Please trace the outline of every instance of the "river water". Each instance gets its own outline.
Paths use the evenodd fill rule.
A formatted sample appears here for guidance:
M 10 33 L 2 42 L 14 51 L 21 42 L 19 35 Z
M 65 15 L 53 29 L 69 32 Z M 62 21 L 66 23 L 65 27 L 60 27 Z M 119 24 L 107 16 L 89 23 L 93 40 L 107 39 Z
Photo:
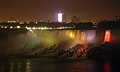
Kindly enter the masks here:
M 63 60 L 65 61 L 49 59 L 45 58 L 47 59 L 39 58 L 35 58 L 33 59 L 10 59 L 0 60 L 0 72 L 117 72 L 117 70 L 115 71 L 111 63 L 112 62 L 105 61 L 107 62 L 103 61 L 97 61 L 88 59 L 74 60 Z

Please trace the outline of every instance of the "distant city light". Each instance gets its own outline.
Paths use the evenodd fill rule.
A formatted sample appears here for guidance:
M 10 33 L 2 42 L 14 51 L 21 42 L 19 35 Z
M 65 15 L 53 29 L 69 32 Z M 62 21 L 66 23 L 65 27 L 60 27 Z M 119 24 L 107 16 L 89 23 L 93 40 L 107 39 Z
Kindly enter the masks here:
M 16 23 L 16 21 L 6 21 L 9 23 Z
M 24 22 L 20 22 L 20 24 L 24 24 Z
M 13 28 L 13 26 L 10 26 L 10 28 Z
M 60 11 L 58 14 L 58 22 L 62 22 L 62 17 L 63 15 Z
M 73 29 L 74 27 L 61 26 L 57 27 L 53 27 L 41 26 L 36 27 L 30 26 L 26 26 L 24 27 L 20 25 L 16 26 L 11 25 L 11 26 L 0 25 L 0 29 L 1 28 L 7 29 L 5 28 L 12 29 L 21 29 L 34 30 L 45 30 L 58 29 Z
M 36 25 L 38 22 L 35 22 Z
M 37 28 L 34 27 L 31 29 L 35 30 Z
M 21 26 L 17 26 L 18 30 L 20 27 Z

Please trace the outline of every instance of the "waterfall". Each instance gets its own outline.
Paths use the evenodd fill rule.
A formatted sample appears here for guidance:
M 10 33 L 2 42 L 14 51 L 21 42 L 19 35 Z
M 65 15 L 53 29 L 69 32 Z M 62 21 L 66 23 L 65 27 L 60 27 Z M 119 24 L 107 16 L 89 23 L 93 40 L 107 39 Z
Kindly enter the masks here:
M 41 51 L 43 49 L 50 48 L 55 46 L 55 48 L 59 48 L 66 49 L 74 47 L 77 44 L 82 44 L 86 46 L 87 48 L 90 44 L 94 44 L 96 41 L 96 30 L 31 30 L 26 33 L 21 33 L 23 32 L 18 33 L 13 31 L 12 33 L 12 31 L 8 33 L 7 30 L 4 34 L 4 38 L 0 41 L 0 53 L 3 54 L 10 54 L 19 53 L 24 51 L 35 50 L 33 49 Z
M 56 44 L 56 45 L 63 44 L 63 47 L 69 47 L 69 48 L 76 45 L 77 44 L 81 44 L 86 45 L 86 46 L 90 44 L 94 44 L 96 41 L 96 30 L 43 30 L 41 31 L 34 31 L 33 34 L 35 34 L 37 38 L 37 40 L 40 40 L 38 41 L 40 44 L 44 44 L 44 46 L 47 45 L 45 46 L 50 46 Z M 64 46 L 65 45 L 67 46 Z

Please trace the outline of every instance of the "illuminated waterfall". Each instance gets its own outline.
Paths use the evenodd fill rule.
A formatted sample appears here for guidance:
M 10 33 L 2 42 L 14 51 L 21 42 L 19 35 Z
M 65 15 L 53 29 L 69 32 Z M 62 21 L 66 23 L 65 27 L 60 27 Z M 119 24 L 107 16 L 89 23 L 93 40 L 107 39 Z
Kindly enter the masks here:
M 88 47 L 88 45 L 93 45 L 93 44 L 95 45 L 97 39 L 96 38 L 96 30 L 30 30 L 26 33 L 23 33 L 15 34 L 11 32 L 9 36 L 8 34 L 8 37 L 2 40 L 5 40 L 0 42 L 2 43 L 0 44 L 1 48 L 0 53 L 3 54 L 10 54 L 21 53 L 26 51 L 30 51 L 32 49 L 39 49 L 36 51 L 39 51 L 43 49 L 50 48 L 53 46 L 55 46 L 55 48 L 60 48 L 64 49 L 71 48 L 77 45 L 78 44 L 82 44 Z M 13 34 L 11 37 L 11 33 Z
M 109 30 L 107 30 L 105 31 L 104 42 L 110 42 L 111 36 L 111 31 Z
M 38 31 L 40 30 L 36 31 L 36 29 L 33 34 L 36 34 L 37 37 L 40 42 L 41 43 L 47 46 L 51 46 L 52 45 L 57 44 L 57 45 L 63 42 L 64 43 L 68 44 L 68 46 L 66 44 L 66 47 L 70 47 L 75 46 L 77 44 L 84 44 L 85 45 L 90 44 L 94 44 L 96 40 L 95 41 L 96 37 L 95 39 L 96 35 L 96 31 L 94 30 L 55 30 L 57 31 L 50 30 L 46 30 Z

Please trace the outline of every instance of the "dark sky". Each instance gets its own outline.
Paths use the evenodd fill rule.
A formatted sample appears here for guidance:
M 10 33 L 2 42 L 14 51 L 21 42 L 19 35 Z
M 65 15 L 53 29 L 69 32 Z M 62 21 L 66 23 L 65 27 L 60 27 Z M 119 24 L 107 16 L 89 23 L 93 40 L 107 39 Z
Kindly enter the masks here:
M 55 13 L 59 11 L 65 12 L 64 13 L 66 16 L 68 21 L 70 21 L 70 18 L 75 15 L 79 17 L 81 21 L 95 21 L 107 19 L 114 19 L 116 15 L 117 16 L 120 16 L 120 0 L 0 0 L 0 20 L 9 20 L 11 18 L 16 18 L 18 20 L 42 20 L 46 21 L 50 19 L 51 20 L 55 17 Z

